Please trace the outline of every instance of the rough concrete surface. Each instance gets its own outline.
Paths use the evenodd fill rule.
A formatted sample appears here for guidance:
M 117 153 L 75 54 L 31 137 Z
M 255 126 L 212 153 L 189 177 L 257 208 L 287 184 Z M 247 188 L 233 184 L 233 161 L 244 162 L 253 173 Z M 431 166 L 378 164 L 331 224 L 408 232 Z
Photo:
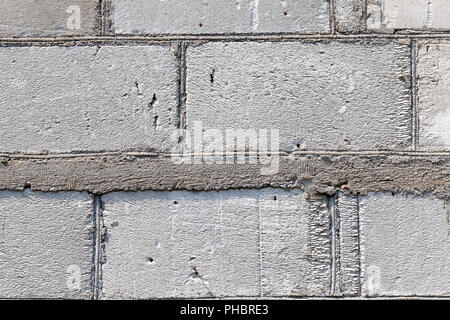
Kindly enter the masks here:
M 258 218 L 258 201 L 249 195 L 233 193 L 219 194 L 191 194 L 187 192 L 151 193 L 115 193 L 103 197 L 105 226 L 107 230 L 105 241 L 104 262 L 102 268 L 103 298 L 159 298 L 182 297 L 240 296 L 259 296 L 259 291 Z
M 386 0 L 382 1 L 376 0 L 368 0 L 368 20 L 367 25 L 369 29 L 377 30 L 378 29 L 392 30 L 397 29 L 413 29 L 436 30 L 446 30 L 450 29 L 450 22 L 448 18 L 450 14 L 450 3 L 446 0 Z
M 444 201 L 426 196 L 420 197 L 377 193 L 363 197 L 360 204 L 362 284 L 364 295 L 373 296 L 450 296 L 450 237 L 449 210 Z
M 272 175 L 263 175 L 260 170 L 267 164 L 179 164 L 170 157 L 152 157 L 129 153 L 131 154 L 79 156 L 55 158 L 32 156 L 25 158 L 12 155 L 0 158 L 0 190 L 22 190 L 27 187 L 41 191 L 59 191 L 64 190 L 87 191 L 100 194 L 116 191 L 158 190 L 162 191 L 179 190 L 194 190 L 198 191 L 272 187 L 287 188 L 303 188 L 310 194 L 321 194 L 332 195 L 341 189 L 348 193 L 358 193 L 377 192 L 432 193 L 443 198 L 450 196 L 450 157 L 441 155 L 413 156 L 409 153 L 402 155 L 352 155 L 336 154 L 285 156 L 279 158 L 279 171 Z
M 85 193 L 44 193 L 32 192 L 28 191 L 22 193 L 6 191 L 0 192 L 0 298 L 63 298 L 90 299 L 92 292 L 93 252 L 92 243 L 93 226 L 92 197 Z
M 134 0 L 88 0 L 60 1 L 0 0 L 0 299 L 68 298 L 85 299 L 182 298 L 297 298 L 450 297 L 449 248 L 450 224 L 450 171 L 449 46 L 450 2 L 446 0 Z
M 331 254 L 330 245 L 331 241 L 330 218 L 326 197 L 306 201 L 303 193 L 297 190 L 289 191 L 274 191 L 263 189 L 263 191 L 253 191 L 254 196 L 259 195 L 260 234 L 261 242 L 261 276 L 263 297 L 278 296 L 320 296 L 331 295 Z
M 365 31 L 366 25 L 366 21 L 364 17 L 364 4 L 365 0 L 335 0 L 335 10 L 336 28 L 338 32 L 345 33 L 352 33 L 361 32 Z
M 350 195 L 346 195 L 341 192 L 336 195 L 334 206 L 336 238 L 336 247 L 335 251 L 336 261 L 336 286 L 334 289 L 336 295 L 353 296 L 357 296 L 361 294 L 360 283 L 360 236 L 359 213 L 359 205 L 358 196 Z
M 327 0 L 235 0 L 231 1 L 215 0 L 190 1 L 180 0 L 162 1 L 158 0 L 112 0 L 112 5 L 114 9 L 113 18 L 113 27 L 116 34 L 185 34 L 226 33 L 232 34 L 237 33 L 258 33 L 279 32 L 283 33 L 310 32 L 328 32 L 330 28 L 329 6 Z
M 4 75 L 0 80 L 0 110 L 2 114 L 0 121 L 0 150 L 8 152 L 23 151 L 48 151 L 61 152 L 77 150 L 103 150 L 136 147 L 145 147 L 163 150 L 172 148 L 177 138 L 173 133 L 177 123 L 177 103 L 178 105 L 176 58 L 170 46 L 104 46 L 100 47 L 0 47 L 0 72 Z
M 322 295 L 329 292 L 329 280 L 330 258 L 327 250 L 328 234 L 314 222 L 317 211 L 310 206 L 299 192 L 265 189 L 199 193 L 177 192 L 112 193 L 103 197 L 106 232 L 102 281 L 104 298 L 137 298 L 206 297 L 278 295 Z M 330 226 L 321 221 L 325 230 Z M 326 203 L 321 210 L 327 212 Z M 324 220 L 329 216 L 322 213 Z
M 445 150 L 450 150 L 450 106 L 448 102 L 450 98 L 450 94 L 448 89 L 450 86 L 450 77 L 449 79 L 450 67 L 449 61 L 450 55 L 450 44 L 447 42 L 440 42 L 429 43 L 423 42 L 419 44 L 417 59 L 417 72 L 418 100 L 417 104 L 419 124 L 419 146 L 420 150 L 432 150 L 436 151 Z
M 98 0 L 41 0 L 37 1 L 31 0 L 0 0 L 0 37 L 43 37 L 56 36 L 79 35 L 96 35 L 100 30 L 97 11 Z
M 383 149 L 408 150 L 410 146 L 411 115 L 410 100 L 410 51 L 407 45 L 388 42 L 375 45 L 370 43 L 209 43 L 187 48 L 187 103 L 187 130 L 194 131 L 195 122 L 201 122 L 203 129 L 220 129 L 225 135 L 225 129 L 279 130 L 280 150 L 302 149 L 313 150 L 370 150 Z M 205 146 L 212 142 L 204 139 Z

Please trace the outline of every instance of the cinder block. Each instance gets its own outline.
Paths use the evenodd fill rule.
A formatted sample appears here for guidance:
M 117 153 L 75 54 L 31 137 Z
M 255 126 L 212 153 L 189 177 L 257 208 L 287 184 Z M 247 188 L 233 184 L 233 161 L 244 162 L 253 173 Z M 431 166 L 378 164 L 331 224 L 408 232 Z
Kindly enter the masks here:
M 364 31 L 366 27 L 363 11 L 364 11 L 364 0 L 335 0 L 335 10 L 336 28 L 338 32 L 347 33 L 355 33 Z
M 450 106 L 448 102 L 450 98 L 450 94 L 448 89 L 450 86 L 450 80 L 448 76 L 450 72 L 450 65 L 449 61 L 450 55 L 450 47 L 449 43 L 427 43 L 419 43 L 417 59 L 417 68 L 418 78 L 417 82 L 418 92 L 418 100 L 417 104 L 419 121 L 419 150 L 446 151 L 450 150 Z
M 41 0 L 37 1 L 31 0 L 0 0 L 0 37 L 42 37 L 57 36 L 80 35 L 95 35 L 99 30 L 99 26 L 97 26 L 97 0 Z
M 450 22 L 448 18 L 450 14 L 450 3 L 446 0 L 386 0 L 382 1 L 378 0 L 368 0 L 368 18 L 367 25 L 368 29 L 376 30 L 383 29 L 387 30 L 402 29 L 450 29 Z
M 103 298 L 157 298 L 236 297 L 240 296 L 324 294 L 328 292 L 330 275 L 328 236 L 324 229 L 329 230 L 328 215 L 323 215 L 324 210 L 323 203 L 319 215 L 308 205 L 299 191 L 288 191 L 265 189 L 197 193 L 180 191 L 166 192 L 114 193 L 104 196 L 104 216 L 107 233 L 105 244 L 103 271 Z M 309 219 L 315 220 L 309 224 Z
M 188 48 L 187 55 L 187 128 L 193 131 L 197 120 L 203 130 L 220 129 L 224 137 L 228 128 L 239 130 L 279 130 L 280 149 L 285 150 L 301 149 L 328 150 L 357 150 L 380 149 L 405 150 L 410 147 L 410 130 L 411 114 L 409 89 L 410 85 L 410 51 L 408 46 L 391 42 L 374 45 L 365 43 L 294 43 L 284 42 L 252 43 L 210 43 Z M 209 141 L 203 137 L 203 145 L 209 145 Z
M 444 201 L 427 196 L 409 196 L 385 194 L 371 194 L 362 198 L 360 204 L 361 234 L 361 247 L 362 281 L 363 295 L 370 296 L 450 296 L 450 228 L 448 218 L 449 210 Z
M 165 192 L 145 192 L 143 193 L 115 193 L 106 195 L 103 199 L 105 208 L 104 216 L 107 233 L 105 248 L 105 262 L 102 267 L 103 297 L 108 298 L 160 298 L 183 297 L 234 296 L 259 296 L 258 212 L 257 199 L 249 191 L 240 195 L 236 192 L 213 193 Z
M 231 1 L 215 0 L 190 1 L 180 0 L 163 1 L 157 0 L 113 0 L 114 14 L 113 15 L 115 34 L 187 34 L 242 33 L 264 33 L 277 32 L 290 33 L 329 32 L 329 5 L 327 0 L 304 0 L 300 1 L 292 0 L 235 0 Z
M 60 152 L 84 150 L 115 150 L 123 148 L 152 148 L 163 150 L 173 146 L 177 140 L 173 133 L 177 122 L 177 60 L 169 46 L 104 46 L 101 47 L 0 47 L 0 71 L 3 75 L 0 80 L 0 110 L 2 114 L 0 121 L 0 150 L 5 152 L 24 151 L 41 151 Z
M 66 298 L 87 299 L 91 297 L 92 288 L 91 281 L 93 269 L 93 210 L 92 199 L 87 193 L 42 193 L 26 191 L 22 193 L 3 191 L 0 194 L 0 267 L 1 271 L 0 280 L 0 298 Z
M 331 286 L 331 239 L 329 213 L 326 200 L 320 199 L 309 201 L 305 200 L 303 193 L 295 191 L 286 191 L 273 194 L 267 193 L 261 195 L 260 206 L 261 223 L 262 281 L 263 295 L 267 297 L 276 296 L 325 296 L 330 294 Z

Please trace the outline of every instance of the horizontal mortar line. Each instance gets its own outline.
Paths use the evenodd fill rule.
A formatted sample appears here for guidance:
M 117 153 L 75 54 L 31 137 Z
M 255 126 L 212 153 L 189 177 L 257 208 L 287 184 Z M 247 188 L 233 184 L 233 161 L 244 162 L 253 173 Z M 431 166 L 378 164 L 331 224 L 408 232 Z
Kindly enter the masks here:
M 75 158 L 94 157 L 115 156 L 119 156 L 124 155 L 124 151 L 117 151 L 105 152 L 99 151 L 101 152 L 77 153 L 60 153 L 46 154 L 24 153 L 0 153 L 0 157 L 4 158 L 19 159 L 43 159 L 64 158 Z M 156 152 L 153 156 L 157 156 Z
M 215 297 L 195 297 L 195 300 L 204 301 L 212 301 L 219 300 L 226 301 L 249 300 L 253 301 L 274 300 L 294 301 L 299 300 L 449 300 L 449 296 L 436 296 L 398 295 L 376 297 L 364 296 L 359 297 L 355 296 L 300 296 L 278 295 L 273 296 L 245 296 L 223 297 L 219 296 Z M 64 298 L 51 298 L 41 297 L 37 298 L 9 297 L 1 297 L 0 301 L 4 301 L 14 299 L 18 299 L 27 301 L 48 300 L 64 301 Z M 166 297 L 168 298 L 151 298 L 155 301 L 170 301 L 174 300 L 179 301 L 192 301 L 193 298 Z
M 0 153 L 0 158 L 19 159 L 47 159 L 70 158 L 99 158 L 107 156 L 116 156 L 121 157 L 125 156 L 134 157 L 171 158 L 175 157 L 179 158 L 202 157 L 244 157 L 258 157 L 270 155 L 283 157 L 309 155 L 325 156 L 329 155 L 336 156 L 342 155 L 359 156 L 412 156 L 421 157 L 426 156 L 430 157 L 441 156 L 450 156 L 450 151 L 437 151 L 433 152 L 427 151 L 376 151 L 366 150 L 348 151 L 326 150 L 292 151 L 284 151 L 274 152 L 269 150 L 261 152 L 246 152 L 242 151 L 219 153 L 174 153 L 150 152 L 118 151 L 77 153 L 55 153 L 45 154 L 23 153 Z
M 268 154 L 285 156 L 296 155 L 345 155 L 368 156 L 383 156 L 387 155 L 406 156 L 450 156 L 450 151 L 438 152 L 414 151 L 367 151 L 363 150 L 359 151 L 315 150 L 307 151 L 288 151 L 274 152 L 270 151 L 260 153 L 254 152 L 249 153 L 247 152 L 232 152 L 220 154 L 212 153 L 196 153 L 174 154 L 160 154 L 160 156 L 167 157 L 176 157 L 174 156 L 183 157 L 202 156 L 206 157 L 210 157 L 233 156 L 233 155 L 240 156 L 264 156 Z M 133 156 L 139 156 L 142 154 L 136 153 L 128 153 L 128 155 Z
M 314 33 L 314 34 L 246 34 L 235 35 L 229 34 L 197 35 L 147 35 L 105 36 L 58 37 L 26 38 L 21 37 L 13 38 L 0 38 L 0 43 L 14 43 L 18 44 L 41 43 L 55 43 L 100 42 L 160 42 L 183 41 L 260 41 L 264 40 L 269 41 L 310 40 L 316 40 L 320 41 L 327 40 L 370 40 L 413 39 L 441 39 L 450 40 L 450 33 L 415 33 L 401 34 L 399 33 L 393 34 L 328 34 Z
M 410 299 L 415 300 L 425 300 L 429 299 L 434 300 L 448 300 L 450 296 L 446 295 L 394 295 L 372 296 L 336 296 L 328 295 L 314 296 L 292 295 L 276 295 L 268 296 L 270 295 L 259 296 L 253 295 L 251 296 L 246 295 L 242 296 L 231 296 L 195 297 L 195 300 L 205 301 L 208 300 L 223 300 L 227 301 L 242 300 L 251 300 L 255 301 L 264 300 L 277 300 L 281 299 L 286 301 L 293 300 L 393 300 L 397 299 L 400 300 L 406 300 Z M 167 297 L 165 298 L 153 298 L 151 299 L 157 301 L 168 300 L 187 301 L 192 300 L 192 298 L 186 297 Z M 28 297 L 26 300 L 30 300 Z

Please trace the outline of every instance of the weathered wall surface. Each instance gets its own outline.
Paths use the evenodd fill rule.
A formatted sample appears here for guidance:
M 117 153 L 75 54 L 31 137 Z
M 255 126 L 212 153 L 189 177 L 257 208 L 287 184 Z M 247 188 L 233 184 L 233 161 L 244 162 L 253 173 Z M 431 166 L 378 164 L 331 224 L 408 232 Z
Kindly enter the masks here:
M 326 201 L 308 202 L 298 190 L 287 191 L 272 189 L 246 190 L 192 193 L 184 191 L 169 192 L 112 193 L 105 196 L 103 213 L 107 230 L 104 254 L 105 261 L 102 267 L 103 283 L 102 295 L 107 298 L 123 297 L 134 298 L 242 296 L 256 296 L 323 295 L 330 293 L 330 239 L 328 231 L 329 218 Z
M 389 296 L 410 295 L 449 296 L 450 275 L 449 262 L 449 242 L 450 226 L 448 218 L 449 213 L 447 205 L 444 201 L 430 197 L 424 197 L 382 194 L 371 194 L 360 200 L 361 252 L 362 291 L 364 295 L 384 295 Z
M 99 46 L 89 47 L 0 47 L 0 70 L 5 76 L 1 78 L 0 108 L 4 110 L 0 132 L 2 139 L 0 149 L 6 152 L 40 152 L 44 150 L 51 152 L 114 150 L 137 147 L 168 150 L 176 144 L 176 137 L 171 137 L 177 123 L 177 80 L 176 59 L 170 46 Z
M 56 2 L 52 0 L 42 0 L 38 2 L 31 0 L 0 0 L 0 35 L 3 37 L 48 37 L 70 35 L 94 35 L 98 33 L 97 29 L 102 21 L 98 11 L 99 2 L 90 0 L 64 0 Z
M 94 225 L 92 208 L 92 197 L 85 193 L 43 193 L 26 191 L 22 193 L 6 191 L 0 194 L 1 227 L 0 240 L 0 264 L 2 272 L 0 279 L 0 298 L 90 298 L 92 290 L 93 252 L 93 237 Z
M 378 0 L 368 0 L 367 14 L 369 18 L 367 27 L 374 30 L 378 29 L 387 32 L 392 32 L 397 29 L 436 30 L 446 30 L 450 29 L 450 23 L 448 19 L 450 12 L 450 4 L 445 0 L 386 0 L 382 1 Z
M 188 3 L 182 0 L 152 1 L 89 0 L 48 2 L 0 0 L 0 135 L 0 298 L 148 299 L 155 298 L 252 297 L 347 297 L 450 296 L 449 260 L 450 208 L 450 139 L 449 74 L 450 6 L 446 0 L 259 0 L 243 1 L 207 0 Z
M 239 0 L 231 1 L 213 0 L 189 2 L 185 1 L 133 0 L 114 0 L 110 2 L 114 8 L 113 21 L 115 34 L 193 34 L 238 33 L 288 33 L 299 32 L 303 33 L 330 32 L 329 2 L 325 0 L 282 1 L 276 0 Z

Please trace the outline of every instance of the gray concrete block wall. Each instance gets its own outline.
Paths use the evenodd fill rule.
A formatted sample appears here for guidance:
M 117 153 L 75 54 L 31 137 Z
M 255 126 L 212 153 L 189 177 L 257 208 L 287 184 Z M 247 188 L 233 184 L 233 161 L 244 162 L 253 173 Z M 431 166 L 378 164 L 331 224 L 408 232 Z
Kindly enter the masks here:
M 308 33 L 321 32 L 325 33 L 330 30 L 329 1 L 323 0 L 305 0 L 299 1 L 287 0 L 283 1 L 275 0 L 235 0 L 231 1 L 215 0 L 209 0 L 190 2 L 179 0 L 173 1 L 113 0 L 111 5 L 114 7 L 113 22 L 115 34 L 210 34 L 233 33 Z
M 260 289 L 259 239 L 258 235 L 259 211 L 258 199 L 247 193 L 228 192 L 216 194 L 194 194 L 186 192 L 176 192 L 160 193 L 129 193 L 109 194 L 104 197 L 104 214 L 106 230 L 104 257 L 105 261 L 102 266 L 102 295 L 106 298 L 158 298 L 232 296 L 258 296 Z
M 103 197 L 106 235 L 102 273 L 102 293 L 105 298 L 133 298 L 236 297 L 329 295 L 330 291 L 330 261 L 328 225 L 328 211 L 326 203 L 308 203 L 301 192 L 265 189 L 197 193 L 173 192 L 112 193 Z M 324 224 L 325 231 L 322 235 L 315 230 Z
M 407 45 L 392 43 L 379 44 L 339 43 L 222 43 L 218 42 L 188 48 L 186 56 L 187 72 L 187 129 L 193 131 L 196 120 L 202 122 L 203 129 L 221 129 L 225 135 L 225 129 L 233 127 L 247 129 L 275 128 L 280 131 L 280 150 L 304 149 L 309 150 L 374 150 L 378 149 L 407 150 L 411 145 L 410 136 L 411 114 L 409 88 L 410 68 L 410 51 Z M 204 139 L 206 145 L 210 141 Z
M 448 106 L 448 88 L 450 84 L 447 75 L 449 71 L 448 60 L 450 52 L 450 47 L 448 42 L 418 42 L 417 58 L 417 67 L 418 99 L 417 103 L 419 127 L 419 146 L 420 150 L 430 150 L 434 151 L 445 150 L 450 150 L 450 110 Z
M 1 121 L 0 132 L 3 138 L 0 144 L 1 150 L 5 152 L 41 152 L 45 150 L 52 152 L 111 150 L 134 148 L 166 150 L 173 148 L 176 143 L 176 138 L 173 134 L 177 121 L 177 81 L 176 58 L 171 46 L 119 46 L 57 47 L 0 47 L 0 71 L 7 76 L 1 78 L 0 106 L 4 116 Z
M 334 9 L 335 26 L 338 31 L 342 33 L 352 33 L 363 32 L 367 28 L 367 24 L 365 15 L 366 11 L 366 4 L 364 0 L 334 0 Z
M 308 0 L 199 1 L 194 4 L 183 1 L 82 1 L 63 2 L 0 1 L 0 92 L 0 270 L 0 298 L 147 299 L 156 298 L 313 297 L 449 297 L 450 288 L 448 273 L 450 124 L 448 103 L 448 5 L 446 1 Z M 273 133 L 270 154 L 252 150 L 253 139 L 248 130 L 256 132 L 257 146 L 265 145 L 263 131 Z M 238 138 L 248 138 L 243 144 L 223 145 L 229 129 L 239 131 Z
M 450 4 L 445 0 L 386 0 L 382 1 L 376 0 L 369 0 L 367 11 L 369 18 L 367 26 L 369 29 L 388 32 L 391 32 L 396 29 L 435 30 L 450 30 L 450 24 L 448 17 L 450 14 Z
M 100 32 L 100 23 L 97 9 L 99 4 L 98 0 L 64 0 L 56 2 L 52 0 L 41 0 L 38 2 L 31 0 L 0 0 L 0 37 L 43 37 L 66 36 L 95 35 Z
M 261 191 L 260 210 L 261 272 L 261 281 L 262 291 L 261 296 L 265 297 L 282 296 L 327 296 L 331 294 L 331 249 L 330 217 L 327 199 L 321 198 L 307 201 L 303 192 L 281 192 L 270 191 L 263 193 Z
M 43 193 L 26 191 L 22 193 L 5 191 L 0 193 L 0 269 L 2 270 L 0 278 L 0 298 L 57 298 L 88 299 L 92 297 L 93 283 L 93 232 L 95 228 L 92 207 L 92 197 L 86 193 Z
M 450 275 L 449 264 L 449 237 L 450 227 L 448 219 L 448 207 L 444 201 L 429 196 L 425 197 L 383 194 L 370 194 L 361 200 L 360 207 L 361 231 L 361 263 L 363 294 L 370 296 L 449 296 Z

